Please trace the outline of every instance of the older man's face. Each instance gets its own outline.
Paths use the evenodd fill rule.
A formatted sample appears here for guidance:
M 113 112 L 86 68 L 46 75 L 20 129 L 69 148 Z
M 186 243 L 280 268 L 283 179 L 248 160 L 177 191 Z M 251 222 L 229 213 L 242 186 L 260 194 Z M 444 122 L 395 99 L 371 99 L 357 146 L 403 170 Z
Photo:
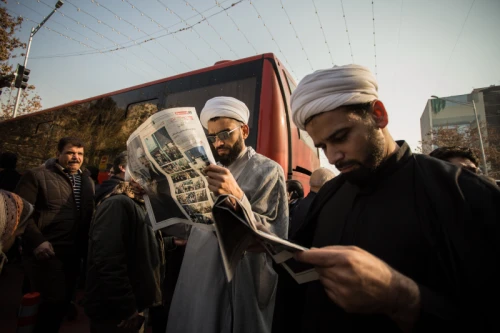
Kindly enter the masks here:
M 83 162 L 84 154 L 84 147 L 77 147 L 70 144 L 66 144 L 68 145 L 64 146 L 61 152 L 59 152 L 58 159 L 58 163 L 63 167 L 67 169 L 71 173 L 76 173 L 80 169 Z
M 352 112 L 347 111 L 345 107 L 340 107 L 335 110 L 322 113 L 316 116 L 306 125 L 306 129 L 317 147 L 322 149 L 331 164 L 335 165 L 338 170 L 347 177 L 348 180 L 354 183 L 360 183 L 376 170 L 383 160 L 384 156 L 385 139 L 380 128 L 377 127 L 370 115 L 363 117 Z
M 223 165 L 228 166 L 236 159 L 245 147 L 244 140 L 248 134 L 248 126 L 242 124 L 235 120 L 228 118 L 220 118 L 216 120 L 208 122 L 208 135 L 212 135 L 217 136 L 216 142 L 212 143 L 217 155 L 216 157 Z M 216 135 L 222 132 L 228 132 L 234 130 L 229 134 L 229 138 L 222 140 Z

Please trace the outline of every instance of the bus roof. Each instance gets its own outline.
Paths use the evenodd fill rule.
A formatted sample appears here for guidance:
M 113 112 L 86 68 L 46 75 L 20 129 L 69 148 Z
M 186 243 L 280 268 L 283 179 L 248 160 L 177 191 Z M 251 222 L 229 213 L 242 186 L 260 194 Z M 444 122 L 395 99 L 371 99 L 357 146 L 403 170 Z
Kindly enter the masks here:
M 260 59 L 273 59 L 279 63 L 279 61 L 273 53 L 266 53 L 232 61 L 230 60 L 224 60 L 216 62 L 214 65 L 192 71 L 182 73 L 172 76 L 148 82 L 114 91 L 96 96 L 81 100 L 77 100 L 32 113 L 21 115 L 15 118 L 8 119 L 2 122 L 9 122 L 18 119 L 26 118 L 36 114 L 37 115 L 43 113 L 78 104 L 88 102 L 102 98 L 138 89 L 159 83 L 165 82 L 183 77 L 205 72 L 217 69 L 231 66 Z

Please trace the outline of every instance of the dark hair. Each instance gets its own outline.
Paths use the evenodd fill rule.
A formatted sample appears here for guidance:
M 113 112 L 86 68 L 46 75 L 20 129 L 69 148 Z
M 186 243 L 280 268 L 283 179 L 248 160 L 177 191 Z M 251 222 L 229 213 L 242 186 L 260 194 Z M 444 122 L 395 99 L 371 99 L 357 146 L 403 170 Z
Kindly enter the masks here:
M 15 169 L 17 164 L 17 155 L 14 153 L 9 152 L 5 152 L 0 155 L 0 167 L 7 169 Z
M 128 152 L 126 151 L 124 151 L 117 155 L 118 156 L 114 159 L 113 166 L 113 173 L 117 175 L 118 174 L 122 172 L 119 167 L 121 166 L 126 167 L 128 163 Z
M 451 146 L 447 147 L 440 147 L 436 149 L 429 154 L 430 156 L 441 160 L 448 161 L 453 158 L 458 157 L 469 159 L 473 163 L 477 166 L 479 166 L 478 162 L 478 158 L 475 154 L 470 148 L 455 146 Z
M 287 192 L 295 192 L 296 196 L 291 198 L 303 198 L 304 196 L 304 192 L 302 184 L 297 180 L 287 180 L 286 183 L 287 188 Z
M 76 137 L 64 137 L 59 140 L 57 148 L 58 150 L 58 152 L 62 152 L 65 146 L 69 144 L 70 144 L 73 146 L 80 148 L 84 148 L 84 144 L 83 144 L 82 140 Z
M 366 103 L 362 103 L 349 105 L 345 105 L 346 111 L 347 113 L 351 113 L 351 112 L 356 114 L 363 118 L 365 118 L 369 113 L 371 109 L 372 102 L 368 102 Z M 305 126 L 315 117 L 320 114 L 316 114 L 306 119 L 304 126 Z

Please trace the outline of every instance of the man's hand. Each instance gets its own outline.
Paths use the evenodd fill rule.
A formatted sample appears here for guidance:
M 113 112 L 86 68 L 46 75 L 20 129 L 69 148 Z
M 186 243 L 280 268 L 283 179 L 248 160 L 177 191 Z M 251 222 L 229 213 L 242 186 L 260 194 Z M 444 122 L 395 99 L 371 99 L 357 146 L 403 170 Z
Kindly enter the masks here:
M 295 254 L 295 258 L 300 261 L 314 265 L 319 274 L 319 278 L 329 298 L 348 312 L 367 313 L 381 313 L 386 314 L 396 321 L 402 330 L 409 330 L 418 318 L 420 302 L 420 296 L 418 287 L 415 282 L 396 271 L 381 260 L 369 253 L 357 247 L 349 246 L 331 246 L 318 249 L 313 249 Z
M 141 319 L 141 317 L 137 311 L 133 314 L 127 319 L 126 320 L 122 320 L 117 326 L 117 327 L 130 330 L 137 330 Z
M 222 195 L 226 195 L 230 194 L 241 200 L 245 194 L 238 185 L 236 181 L 233 176 L 229 170 L 223 167 L 214 164 L 210 164 L 204 170 L 207 176 L 208 184 L 209 189 L 217 196 Z
M 177 246 L 185 246 L 187 244 L 187 240 L 178 238 L 176 237 L 174 237 L 174 244 Z
M 35 256 L 38 260 L 46 260 L 56 255 L 53 248 L 50 242 L 46 241 L 42 243 L 36 248 L 35 248 L 33 252 Z

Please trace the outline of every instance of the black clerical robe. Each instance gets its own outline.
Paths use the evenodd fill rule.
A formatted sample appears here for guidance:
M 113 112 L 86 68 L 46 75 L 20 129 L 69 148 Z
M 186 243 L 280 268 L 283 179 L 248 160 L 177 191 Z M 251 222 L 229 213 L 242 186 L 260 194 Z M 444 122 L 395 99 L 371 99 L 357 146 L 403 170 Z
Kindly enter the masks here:
M 494 317 L 498 309 L 499 285 L 494 274 L 499 268 L 499 244 L 500 192 L 498 188 L 469 172 L 448 163 L 426 156 L 412 153 L 407 144 L 401 141 L 399 150 L 384 163 L 365 186 L 361 188 L 350 183 L 341 175 L 324 185 L 311 207 L 310 213 L 311 219 L 298 233 L 297 241 L 308 247 L 322 247 L 332 245 L 355 245 L 373 254 L 418 284 L 421 296 L 421 313 L 415 329 L 422 332 L 469 327 L 475 331 L 498 331 L 498 326 Z M 346 313 L 328 298 L 320 282 L 316 281 L 309 284 L 306 290 L 302 322 L 303 332 L 317 332 L 400 331 L 395 323 L 386 315 Z

